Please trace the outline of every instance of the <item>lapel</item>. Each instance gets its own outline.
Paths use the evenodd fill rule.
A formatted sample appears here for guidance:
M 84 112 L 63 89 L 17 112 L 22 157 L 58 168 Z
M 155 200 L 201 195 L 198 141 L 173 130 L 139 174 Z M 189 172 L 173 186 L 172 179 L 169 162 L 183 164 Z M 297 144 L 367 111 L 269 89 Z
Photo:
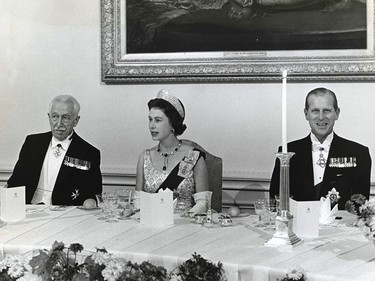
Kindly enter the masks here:
M 46 154 L 50 144 L 52 137 L 52 133 L 50 132 L 46 132 L 48 133 L 43 134 L 40 140 L 38 140 L 38 144 L 36 145 L 35 158 L 35 166 L 39 168 L 38 170 L 40 171 L 42 167 Z M 38 176 L 39 178 L 39 173 Z
M 302 161 L 305 162 L 304 165 L 306 169 L 301 170 L 306 172 L 305 173 L 304 177 L 305 177 L 309 187 L 311 190 L 314 186 L 314 177 L 312 161 L 312 145 L 310 135 L 307 136 L 307 137 L 303 139 L 301 151 L 300 149 L 300 156 L 299 156 Z
M 43 165 L 45 157 L 51 141 L 52 137 L 52 132 L 49 132 L 41 134 L 39 138 L 35 140 L 35 144 L 34 142 L 31 147 L 33 151 L 31 152 L 32 154 L 31 159 L 33 159 L 33 166 L 30 170 L 32 174 L 32 178 L 33 184 L 31 184 L 29 188 L 26 189 L 27 202 L 31 200 L 34 193 L 37 187 L 40 175 Z
M 72 139 L 68 149 L 65 156 L 76 157 L 76 154 L 79 150 L 80 137 L 74 132 L 73 131 Z
M 294 190 L 290 190 L 297 200 L 310 200 L 315 197 L 314 178 L 312 162 L 312 148 L 310 134 L 308 136 L 295 143 L 296 147 L 292 150 L 296 153 L 291 159 L 291 163 L 292 169 L 290 170 L 291 186 Z
M 64 203 L 69 205 L 74 203 L 71 196 L 72 192 L 76 186 L 76 185 L 80 186 L 79 179 L 76 173 L 76 169 L 69 167 L 65 165 L 63 160 L 58 174 L 52 196 L 53 203 L 58 197 L 61 202 L 72 202 L 70 203 Z M 76 158 L 80 158 L 81 150 L 81 138 L 73 131 L 72 140 L 66 153 L 65 157 L 67 156 Z
M 79 147 L 80 137 L 74 132 L 73 131 L 72 139 L 68 149 L 65 155 L 66 158 L 66 156 L 73 157 L 77 157 L 76 153 L 79 151 Z M 64 159 L 61 165 L 59 173 L 57 177 L 55 185 L 55 189 L 59 187 L 62 180 L 62 179 L 66 179 L 69 178 L 69 173 L 71 173 L 71 169 L 64 165 Z

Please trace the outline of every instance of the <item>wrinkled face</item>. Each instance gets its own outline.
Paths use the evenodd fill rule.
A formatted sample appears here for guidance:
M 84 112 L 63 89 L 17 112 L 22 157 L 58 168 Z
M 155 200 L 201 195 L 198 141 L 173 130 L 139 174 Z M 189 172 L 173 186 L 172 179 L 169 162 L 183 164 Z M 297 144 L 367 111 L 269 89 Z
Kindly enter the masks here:
M 80 117 L 74 113 L 74 108 L 72 103 L 60 102 L 55 102 L 52 106 L 50 112 L 48 113 L 52 134 L 55 138 L 61 141 L 64 140 L 72 133 L 73 129 L 78 123 Z
M 172 134 L 172 127 L 168 117 L 165 115 L 163 111 L 158 108 L 151 108 L 149 112 L 149 129 L 153 140 L 158 141 L 159 141 L 167 137 L 171 134 Z
M 330 133 L 332 133 L 335 122 L 339 116 L 340 110 L 335 111 L 333 104 L 333 99 L 331 95 L 326 94 L 324 95 L 313 95 L 308 98 L 308 102 L 309 108 L 304 110 L 306 120 L 308 121 L 312 131 L 321 143 L 323 142 Z

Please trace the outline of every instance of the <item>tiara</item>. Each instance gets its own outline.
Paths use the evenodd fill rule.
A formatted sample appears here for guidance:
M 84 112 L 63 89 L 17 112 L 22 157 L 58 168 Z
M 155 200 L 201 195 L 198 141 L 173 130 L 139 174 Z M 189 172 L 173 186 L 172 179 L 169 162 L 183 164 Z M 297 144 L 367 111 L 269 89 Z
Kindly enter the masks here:
M 156 98 L 162 99 L 170 103 L 177 111 L 182 118 L 186 117 L 185 116 L 184 110 L 178 98 L 177 98 L 169 93 L 167 90 L 163 89 L 159 91 Z

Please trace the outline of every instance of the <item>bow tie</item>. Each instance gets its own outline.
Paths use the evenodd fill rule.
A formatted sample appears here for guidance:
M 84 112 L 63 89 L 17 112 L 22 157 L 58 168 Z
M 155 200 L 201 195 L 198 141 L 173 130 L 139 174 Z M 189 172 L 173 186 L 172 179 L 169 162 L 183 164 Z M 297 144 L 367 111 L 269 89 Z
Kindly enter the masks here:
M 330 147 L 330 144 L 329 144 L 313 143 L 312 146 L 312 150 L 315 151 L 324 151 L 328 152 Z

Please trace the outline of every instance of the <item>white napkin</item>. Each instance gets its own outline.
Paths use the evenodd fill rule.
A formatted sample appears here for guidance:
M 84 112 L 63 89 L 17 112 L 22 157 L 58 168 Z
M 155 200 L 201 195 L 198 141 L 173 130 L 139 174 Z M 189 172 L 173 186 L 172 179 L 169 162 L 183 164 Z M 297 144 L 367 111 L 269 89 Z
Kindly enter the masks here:
M 334 222 L 336 213 L 338 212 L 338 207 L 337 203 L 331 210 L 331 203 L 329 198 L 327 198 L 321 197 L 320 202 L 320 214 L 319 223 L 322 224 L 329 224 L 333 222 Z

